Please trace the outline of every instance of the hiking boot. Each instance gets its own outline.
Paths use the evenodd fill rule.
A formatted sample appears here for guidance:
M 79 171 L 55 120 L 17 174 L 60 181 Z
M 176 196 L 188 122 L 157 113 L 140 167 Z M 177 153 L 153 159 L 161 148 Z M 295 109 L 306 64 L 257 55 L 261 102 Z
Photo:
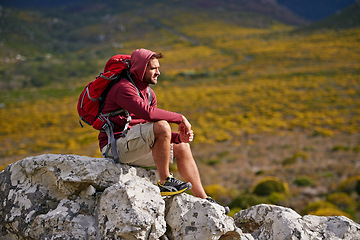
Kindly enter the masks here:
M 230 211 L 230 208 L 227 206 L 223 206 L 212 198 L 211 197 L 207 197 L 206 200 L 210 201 L 209 202 L 217 204 L 223 207 L 225 211 L 226 216 Z
M 175 178 L 170 175 L 170 176 L 166 178 L 166 180 L 164 184 L 161 184 L 159 180 L 158 183 L 158 185 L 160 189 L 161 195 L 162 196 L 170 196 L 178 194 L 183 192 L 192 188 L 192 186 L 190 182 L 185 183 Z

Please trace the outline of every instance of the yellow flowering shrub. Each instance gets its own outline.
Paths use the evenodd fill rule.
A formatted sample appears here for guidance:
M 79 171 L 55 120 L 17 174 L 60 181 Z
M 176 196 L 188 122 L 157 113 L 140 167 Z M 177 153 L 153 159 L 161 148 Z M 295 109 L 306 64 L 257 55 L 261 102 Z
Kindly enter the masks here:
M 184 23 L 192 20 L 183 16 L 178 19 L 183 25 L 172 26 L 184 39 L 163 29 L 160 35 L 168 38 L 153 45 L 166 56 L 161 61 L 161 74 L 158 85 L 154 86 L 160 108 L 184 114 L 191 121 L 195 134 L 194 143 L 213 143 L 236 140 L 239 146 L 242 136 L 257 133 L 301 130 L 313 135 L 319 135 L 325 137 L 334 137 L 339 133 L 351 134 L 359 132 L 360 120 L 360 89 L 360 62 L 358 29 L 308 33 L 286 34 L 290 27 L 281 25 L 265 28 L 243 28 L 232 24 L 224 25 L 214 20 L 208 23 L 198 23 L 193 26 Z M 45 152 L 86 154 L 93 156 L 100 156 L 97 144 L 97 132 L 90 127 L 79 128 L 76 107 L 78 92 L 76 94 L 29 101 L 8 101 L 4 107 L 0 109 L 0 115 L 3 124 L 0 130 L 0 156 L 11 156 L 33 154 Z M 147 46 L 142 39 L 127 43 L 123 50 L 130 51 L 130 46 Z M 172 24 L 164 18 L 164 24 Z

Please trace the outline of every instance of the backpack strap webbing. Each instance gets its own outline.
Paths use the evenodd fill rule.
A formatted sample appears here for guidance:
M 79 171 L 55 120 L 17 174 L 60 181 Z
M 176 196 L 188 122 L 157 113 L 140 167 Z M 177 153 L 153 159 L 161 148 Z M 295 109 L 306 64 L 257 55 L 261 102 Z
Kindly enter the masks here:
M 153 105 L 152 104 L 152 93 L 150 88 L 148 85 L 149 102 L 149 106 Z
M 103 130 L 104 129 L 108 137 L 108 142 L 107 149 L 108 148 L 111 146 L 112 151 L 115 163 L 119 163 L 119 158 L 117 152 L 116 144 L 116 140 L 114 136 L 113 127 L 112 123 L 106 117 L 107 124 L 106 122 L 103 126 Z M 107 153 L 108 149 L 106 151 Z M 106 157 L 105 155 L 104 157 Z
M 121 109 L 116 111 L 105 114 L 100 113 L 100 117 L 106 120 L 106 124 L 104 124 L 103 128 L 107 135 L 108 139 L 108 148 L 111 147 L 112 153 L 113 154 L 115 163 L 119 163 L 119 157 L 117 151 L 116 140 L 115 138 L 113 129 L 114 129 L 113 125 L 109 119 L 109 117 L 119 115 L 123 113 L 125 113 L 127 121 L 121 134 L 120 137 L 125 137 L 128 131 L 129 124 L 131 121 L 131 117 L 128 111 L 124 109 Z M 143 98 L 140 92 L 135 84 L 132 79 L 129 71 L 126 71 L 127 73 L 128 80 L 133 84 L 137 91 L 138 95 L 142 98 Z M 149 102 L 150 107 L 152 104 L 152 93 L 150 87 L 148 85 Z M 107 149 L 105 152 L 109 151 Z

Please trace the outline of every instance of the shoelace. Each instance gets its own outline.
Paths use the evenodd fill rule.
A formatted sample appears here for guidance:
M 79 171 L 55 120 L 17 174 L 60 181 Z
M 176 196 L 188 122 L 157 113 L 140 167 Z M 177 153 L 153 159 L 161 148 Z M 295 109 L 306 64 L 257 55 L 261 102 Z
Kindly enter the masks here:
M 177 184 L 181 185 L 179 184 L 183 184 L 183 182 L 173 177 L 169 177 L 171 178 L 167 180 L 170 182 L 174 182 L 173 183 Z

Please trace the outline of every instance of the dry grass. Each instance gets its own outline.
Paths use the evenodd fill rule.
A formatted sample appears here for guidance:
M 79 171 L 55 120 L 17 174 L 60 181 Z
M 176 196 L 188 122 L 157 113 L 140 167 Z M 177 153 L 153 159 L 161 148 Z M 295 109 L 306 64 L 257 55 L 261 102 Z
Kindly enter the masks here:
M 194 155 L 198 159 L 201 175 L 205 185 L 216 183 L 220 183 L 225 188 L 243 192 L 249 192 L 256 183 L 265 177 L 270 176 L 275 176 L 289 185 L 289 189 L 292 197 L 281 204 L 290 207 L 299 212 L 309 203 L 325 196 L 329 193 L 339 191 L 340 183 L 351 176 L 359 174 L 360 170 L 360 152 L 355 150 L 360 141 L 360 134 L 339 134 L 333 137 L 310 136 L 304 132 L 283 132 L 275 135 L 271 134 L 258 134 L 252 135 L 247 138 L 239 139 L 239 144 L 234 146 L 233 142 L 225 142 L 212 145 L 196 145 L 194 148 Z M 305 176 L 312 180 L 314 185 L 303 187 L 294 184 L 294 180 L 298 177 L 303 177 Z M 298 152 L 302 152 L 294 163 L 285 166 L 282 164 L 283 160 L 295 156 Z M 225 157 L 220 157 L 215 165 L 208 163 L 209 159 L 214 159 L 219 158 L 226 149 L 227 153 Z M 349 147 L 344 151 L 334 151 L 333 148 L 340 145 Z

